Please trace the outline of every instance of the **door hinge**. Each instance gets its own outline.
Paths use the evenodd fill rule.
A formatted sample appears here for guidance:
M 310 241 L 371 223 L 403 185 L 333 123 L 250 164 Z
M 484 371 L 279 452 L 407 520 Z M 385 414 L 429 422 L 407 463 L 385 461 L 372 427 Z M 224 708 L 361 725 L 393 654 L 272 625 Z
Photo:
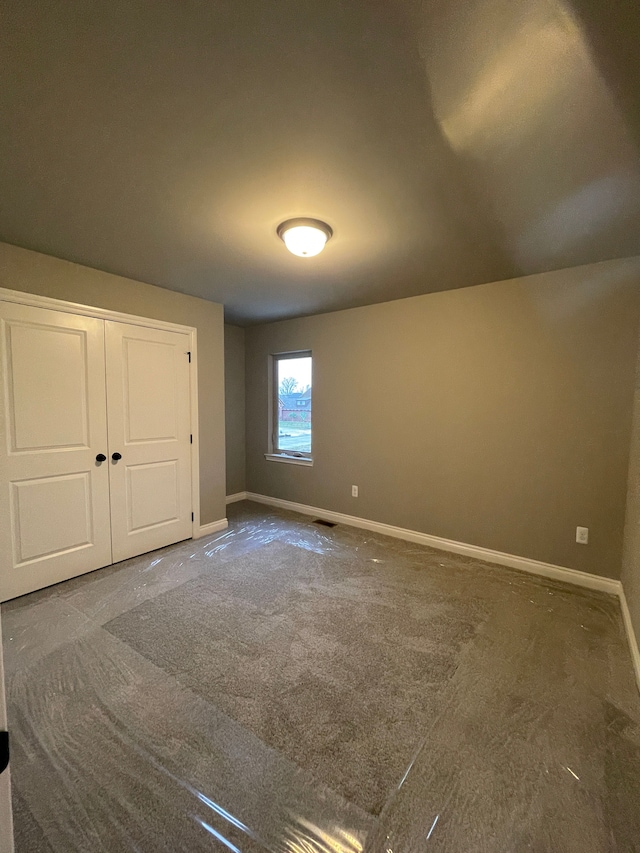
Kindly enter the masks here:
M 8 731 L 0 731 L 0 775 L 6 769 L 9 763 L 9 735 Z
M 191 516 L 192 523 L 194 520 L 194 514 L 192 511 Z
M 189 363 L 191 363 L 191 351 L 189 351 L 187 352 Z
M 190 434 L 190 444 L 193 444 L 193 436 L 194 435 Z

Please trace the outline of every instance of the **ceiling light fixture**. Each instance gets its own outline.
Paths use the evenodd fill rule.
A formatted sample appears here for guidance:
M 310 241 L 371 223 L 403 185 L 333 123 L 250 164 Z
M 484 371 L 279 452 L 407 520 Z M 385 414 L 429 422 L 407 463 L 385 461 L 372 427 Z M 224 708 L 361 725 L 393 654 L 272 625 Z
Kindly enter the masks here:
M 301 257 L 311 257 L 321 253 L 326 243 L 332 237 L 333 232 L 330 226 L 322 221 L 306 218 L 288 219 L 277 227 L 277 234 L 284 242 L 290 252 Z

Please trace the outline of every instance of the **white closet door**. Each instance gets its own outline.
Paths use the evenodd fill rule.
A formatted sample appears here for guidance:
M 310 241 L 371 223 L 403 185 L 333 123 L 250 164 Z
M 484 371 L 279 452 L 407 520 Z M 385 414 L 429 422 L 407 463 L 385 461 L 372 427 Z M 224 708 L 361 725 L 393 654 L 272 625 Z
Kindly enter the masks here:
M 3 412 L 0 421 L 0 600 L 6 600 L 109 564 L 112 560 L 109 515 L 109 462 L 96 462 L 96 456 L 107 452 L 104 338 L 104 322 L 96 319 L 0 301 L 0 364 Z
M 189 346 L 189 335 L 108 321 L 106 325 L 106 350 L 112 546 L 114 562 L 192 537 L 191 504 Z

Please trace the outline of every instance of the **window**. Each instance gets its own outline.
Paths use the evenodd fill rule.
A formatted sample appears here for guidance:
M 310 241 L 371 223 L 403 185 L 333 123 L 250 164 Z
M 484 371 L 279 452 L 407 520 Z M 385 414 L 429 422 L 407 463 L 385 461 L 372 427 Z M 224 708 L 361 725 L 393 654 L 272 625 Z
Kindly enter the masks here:
M 308 351 L 280 354 L 272 356 L 273 368 L 272 383 L 273 391 L 271 419 L 272 429 L 272 444 L 271 453 L 266 456 L 280 461 L 303 460 L 310 464 L 312 444 L 312 354 Z

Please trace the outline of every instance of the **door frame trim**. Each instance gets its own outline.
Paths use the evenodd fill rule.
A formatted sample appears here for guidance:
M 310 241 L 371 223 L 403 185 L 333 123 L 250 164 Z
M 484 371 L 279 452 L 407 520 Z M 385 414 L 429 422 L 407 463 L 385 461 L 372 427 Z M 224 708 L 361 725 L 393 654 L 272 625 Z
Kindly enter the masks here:
M 162 330 L 189 334 L 189 341 L 191 356 L 189 376 L 190 380 L 190 413 L 193 441 L 190 447 L 191 459 L 191 493 L 193 520 L 192 525 L 192 537 L 197 538 L 200 528 L 199 443 L 197 345 L 197 328 L 154 319 L 76 303 L 0 287 L 0 301 L 16 303 L 29 306 L 124 323 Z

